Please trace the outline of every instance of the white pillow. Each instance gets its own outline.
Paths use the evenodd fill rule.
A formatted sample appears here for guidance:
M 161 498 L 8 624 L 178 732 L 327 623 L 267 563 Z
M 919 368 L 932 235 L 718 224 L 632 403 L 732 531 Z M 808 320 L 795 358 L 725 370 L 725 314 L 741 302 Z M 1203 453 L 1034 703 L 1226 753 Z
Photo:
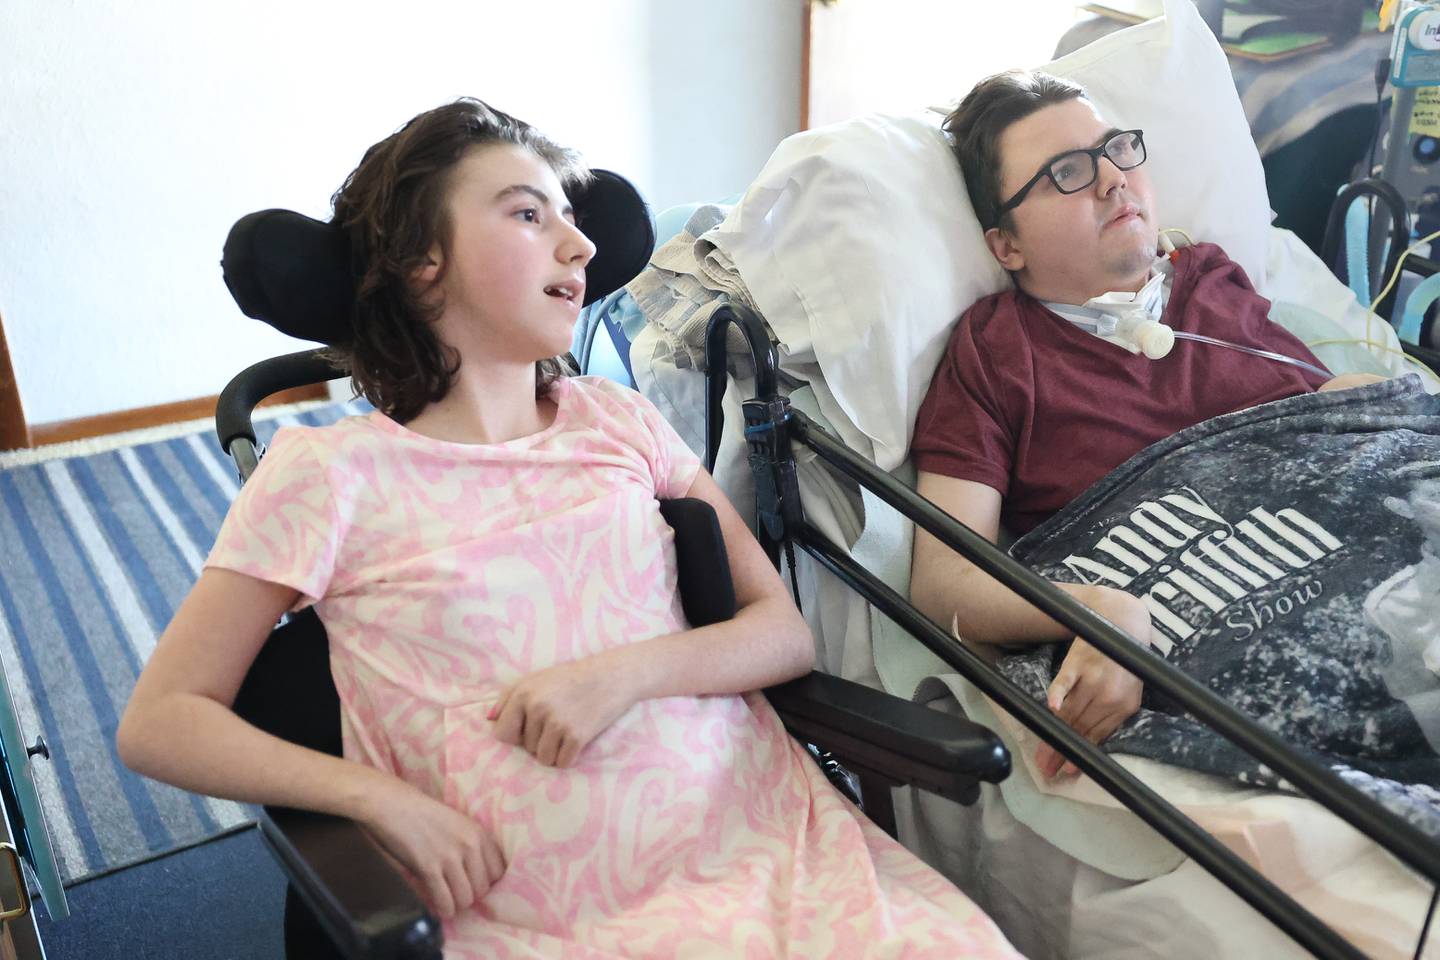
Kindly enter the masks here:
M 939 128 L 940 116 L 932 115 L 869 116 L 791 136 L 780 144 L 744 197 L 721 225 L 705 235 L 730 257 L 780 344 L 782 363 L 802 378 L 817 362 L 838 408 L 823 411 L 844 435 L 843 417 L 873 443 L 873 459 L 884 470 L 894 469 L 905 457 L 915 416 L 957 316 L 976 300 L 1007 285 L 1008 277 L 984 245 L 957 164 Z
M 916 415 L 956 318 L 975 301 L 1011 283 L 985 246 L 955 160 L 939 130 L 938 115 L 908 116 L 872 115 L 797 134 L 782 142 L 726 221 L 706 236 L 730 257 L 781 344 L 782 360 L 798 367 L 818 362 L 838 409 L 824 411 L 834 423 L 840 415 L 873 443 L 873 460 L 890 471 L 905 459 Z M 1223 54 L 1190 0 L 1166 0 L 1166 17 L 1111 34 L 1042 69 L 1082 82 L 1111 122 L 1143 128 L 1152 157 L 1146 164 L 1156 188 L 1160 226 L 1183 228 L 1195 239 L 1219 242 L 1259 286 L 1264 284 L 1269 210 L 1262 169 Z

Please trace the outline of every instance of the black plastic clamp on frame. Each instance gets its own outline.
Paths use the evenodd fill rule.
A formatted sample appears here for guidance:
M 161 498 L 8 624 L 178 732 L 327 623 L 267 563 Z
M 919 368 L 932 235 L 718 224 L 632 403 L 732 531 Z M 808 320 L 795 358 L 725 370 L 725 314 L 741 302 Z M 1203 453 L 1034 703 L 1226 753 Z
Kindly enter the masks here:
M 783 397 L 775 397 L 769 400 L 746 399 L 742 405 L 749 462 L 756 485 L 757 501 L 757 518 L 767 537 L 776 542 L 782 541 L 787 530 L 802 518 L 799 504 L 795 462 L 791 452 L 788 433 L 782 428 L 790 419 L 789 400 Z
M 762 400 L 747 400 L 742 403 L 749 464 L 756 484 L 757 535 L 772 563 L 779 567 L 780 546 L 785 537 L 786 519 L 794 519 L 799 506 L 793 459 L 784 425 L 789 419 L 788 400 L 779 396 L 776 387 L 778 362 L 773 345 L 762 322 L 754 312 L 725 303 L 715 310 L 707 328 L 704 354 L 707 373 L 705 468 L 713 473 L 724 425 L 722 402 L 727 383 L 727 340 L 730 327 L 738 328 L 755 362 L 756 390 Z M 788 477 L 780 468 L 788 462 Z
M 796 462 L 792 453 L 787 425 L 791 419 L 789 399 L 774 396 L 767 400 L 752 399 L 743 401 L 742 408 L 746 424 L 745 435 L 749 450 L 748 461 L 755 484 L 757 519 L 762 542 L 774 563 L 777 558 L 777 549 L 782 546 L 790 575 L 793 598 L 797 608 L 802 605 L 796 570 L 792 534 L 805 523 L 800 500 Z

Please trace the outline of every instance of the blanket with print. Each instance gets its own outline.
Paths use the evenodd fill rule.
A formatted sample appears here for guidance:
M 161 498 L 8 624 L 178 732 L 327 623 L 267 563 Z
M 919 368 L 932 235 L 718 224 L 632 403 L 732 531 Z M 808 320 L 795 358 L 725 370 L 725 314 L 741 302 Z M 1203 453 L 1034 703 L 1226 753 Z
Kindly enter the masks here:
M 1440 435 L 1440 397 L 1426 395 L 1415 376 L 1369 386 L 1293 397 L 1208 420 L 1141 451 L 1011 548 L 1015 557 L 1051 580 L 1110 585 L 1144 599 L 1153 623 L 1153 652 L 1424 830 L 1440 838 Z M 1139 712 L 1103 745 L 1107 751 L 1133 754 L 1253 784 L 1283 787 L 1276 774 L 1149 688 Z M 1041 647 L 1001 657 L 1001 671 L 1042 700 L 1064 651 Z

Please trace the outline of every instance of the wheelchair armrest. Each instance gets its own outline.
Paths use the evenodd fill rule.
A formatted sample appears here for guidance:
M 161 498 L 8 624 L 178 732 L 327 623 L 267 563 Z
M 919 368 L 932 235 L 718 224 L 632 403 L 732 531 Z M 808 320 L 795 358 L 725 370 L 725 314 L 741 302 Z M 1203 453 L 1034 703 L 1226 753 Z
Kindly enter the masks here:
M 371 837 L 353 821 L 339 817 L 278 807 L 266 809 L 259 822 L 263 837 L 273 851 L 294 888 L 344 957 L 354 960 L 441 960 L 441 925 Z
M 978 781 L 1001 782 L 1010 773 L 1010 755 L 997 734 L 960 716 L 940 712 L 869 687 L 816 671 L 764 691 L 790 733 L 834 753 L 845 766 L 857 766 L 899 783 L 910 784 L 966 803 L 974 800 Z

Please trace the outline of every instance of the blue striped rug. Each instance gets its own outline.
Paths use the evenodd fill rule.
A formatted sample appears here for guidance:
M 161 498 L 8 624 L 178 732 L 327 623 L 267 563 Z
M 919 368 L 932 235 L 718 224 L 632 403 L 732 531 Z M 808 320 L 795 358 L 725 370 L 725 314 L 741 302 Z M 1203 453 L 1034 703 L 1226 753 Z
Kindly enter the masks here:
M 113 736 L 139 671 L 178 604 L 194 582 L 238 486 L 233 465 L 221 451 L 212 430 L 88 455 L 11 467 L 0 472 L 0 654 L 26 742 L 43 732 L 52 758 L 31 765 L 64 883 L 69 885 L 180 849 L 248 824 L 253 818 L 245 806 L 183 792 L 131 774 L 118 760 Z M 327 424 L 359 408 L 335 403 L 256 424 L 262 443 L 282 424 Z

